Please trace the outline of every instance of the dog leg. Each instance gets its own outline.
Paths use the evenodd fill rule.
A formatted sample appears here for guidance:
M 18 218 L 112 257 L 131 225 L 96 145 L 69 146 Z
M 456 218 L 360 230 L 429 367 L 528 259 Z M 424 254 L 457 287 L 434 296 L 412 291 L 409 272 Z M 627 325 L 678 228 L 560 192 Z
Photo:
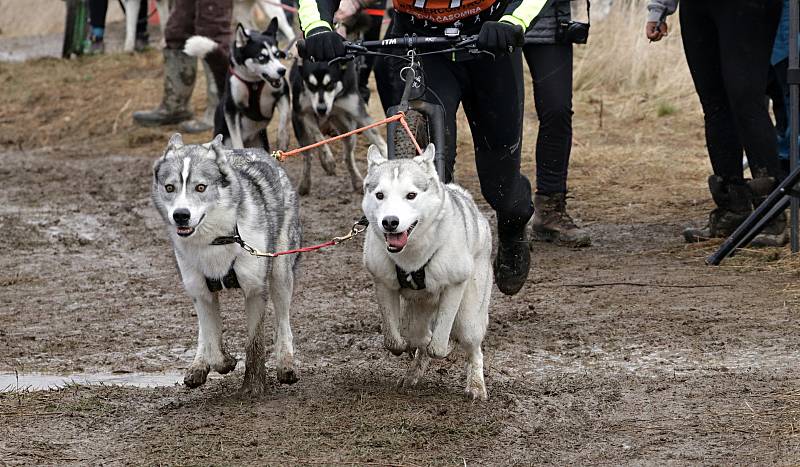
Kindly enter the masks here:
M 430 362 L 430 358 L 427 354 L 425 349 L 416 348 L 414 358 L 406 373 L 405 377 L 401 381 L 401 387 L 406 388 L 416 386 L 424 375 L 428 368 Z
M 363 188 L 363 179 L 356 165 L 355 156 L 355 148 L 357 140 L 357 136 L 354 135 L 343 140 L 345 153 L 345 161 L 351 180 L 351 184 L 355 192 L 361 192 Z
M 483 355 L 479 341 L 477 344 L 471 343 L 468 345 L 462 345 L 466 352 L 467 356 L 466 373 L 466 385 L 465 394 L 473 400 L 480 400 L 485 401 L 488 399 L 488 395 L 484 379 L 483 370 Z
M 205 383 L 209 372 L 211 368 L 221 374 L 228 373 L 236 367 L 236 359 L 231 356 L 224 351 L 222 341 L 222 326 L 217 295 L 209 292 L 196 294 L 193 298 L 198 319 L 198 345 L 196 354 L 193 362 L 187 370 L 183 383 L 188 387 L 195 388 Z
M 257 29 L 253 20 L 252 9 L 252 1 L 246 0 L 234 0 L 233 5 L 233 17 L 235 21 L 242 24 L 245 29 L 252 30 Z
M 261 0 L 255 2 L 265 15 L 270 19 L 277 18 L 278 26 L 279 30 L 284 36 L 288 42 L 292 42 L 295 37 L 295 33 L 288 21 L 282 7 L 277 4 Z
M 400 317 L 403 312 L 400 301 L 400 296 L 396 290 L 392 290 L 379 282 L 376 286 L 377 299 L 381 309 L 383 320 L 384 347 L 397 356 L 408 350 L 408 344 L 399 332 L 400 324 Z
M 467 283 L 467 281 L 457 284 L 448 286 L 443 289 L 440 296 L 439 305 L 432 330 L 431 340 L 427 347 L 427 353 L 432 358 L 445 358 L 449 353 L 449 344 L 450 336 L 454 321 L 462 302 Z
M 281 96 L 276 105 L 278 113 L 278 122 L 277 145 L 277 150 L 287 150 L 289 145 L 289 141 L 288 124 L 291 113 L 290 103 L 288 94 Z
M 156 7 L 159 17 L 159 21 L 162 35 L 161 44 L 162 48 L 166 46 L 165 40 L 163 36 L 165 32 L 168 19 L 170 15 L 170 0 L 156 0 Z
M 294 367 L 293 336 L 290 324 L 290 309 L 294 278 L 291 263 L 286 255 L 274 260 L 270 283 L 270 294 L 272 298 L 275 317 L 275 323 L 274 340 L 278 381 L 285 384 L 294 384 L 298 379 Z
M 226 124 L 228 127 L 230 135 L 231 143 L 233 149 L 243 149 L 244 147 L 242 136 L 241 120 L 241 116 L 230 116 L 226 114 L 225 119 Z
M 123 49 L 126 52 L 131 52 L 134 50 L 135 42 L 135 36 L 138 16 L 140 8 L 140 0 L 126 0 L 125 5 L 126 27 L 124 44 Z
M 266 371 L 265 362 L 266 352 L 264 340 L 264 319 L 266 311 L 266 302 L 261 291 L 252 291 L 245 299 L 245 306 L 247 317 L 247 324 L 248 334 L 246 346 L 246 365 L 244 379 L 241 391 L 243 395 L 259 397 L 266 391 Z

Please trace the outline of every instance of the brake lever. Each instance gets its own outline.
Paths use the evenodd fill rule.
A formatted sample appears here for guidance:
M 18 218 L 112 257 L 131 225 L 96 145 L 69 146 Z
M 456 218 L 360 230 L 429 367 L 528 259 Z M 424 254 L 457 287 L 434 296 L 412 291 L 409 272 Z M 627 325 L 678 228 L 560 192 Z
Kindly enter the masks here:
M 339 63 L 347 62 L 351 61 L 355 59 L 355 55 L 351 54 L 347 54 L 347 55 L 341 57 L 337 57 L 329 61 L 327 65 L 332 66 Z

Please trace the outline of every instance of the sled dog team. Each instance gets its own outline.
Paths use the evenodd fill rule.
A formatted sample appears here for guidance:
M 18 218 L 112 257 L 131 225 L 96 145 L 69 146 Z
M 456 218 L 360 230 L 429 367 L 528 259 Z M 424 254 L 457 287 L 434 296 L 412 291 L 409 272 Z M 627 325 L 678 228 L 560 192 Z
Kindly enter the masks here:
M 279 146 L 286 149 L 290 91 L 276 38 L 278 24 L 274 19 L 262 34 L 237 26 L 226 88 L 215 113 L 215 140 L 203 145 L 184 144 L 179 134 L 174 135 L 153 168 L 152 199 L 169 231 L 182 282 L 196 309 L 199 327 L 197 353 L 183 380 L 191 389 L 204 384 L 210 371 L 226 374 L 236 368 L 236 359 L 224 348 L 218 292 L 238 287 L 244 293 L 247 330 L 244 394 L 260 395 L 266 388 L 264 320 L 271 299 L 275 315 L 274 342 L 278 382 L 291 384 L 298 380 L 294 364 L 293 337 L 289 317 L 298 259 L 296 254 L 269 258 L 254 257 L 229 238 L 236 236 L 260 251 L 284 251 L 302 246 L 298 194 L 308 193 L 311 181 L 308 155 L 296 190 L 278 162 L 270 156 L 266 127 L 277 108 Z M 363 261 L 374 281 L 377 300 L 381 309 L 384 346 L 396 356 L 407 352 L 414 358 L 399 385 L 406 387 L 418 384 L 432 359 L 446 358 L 455 342 L 467 355 L 465 393 L 473 399 L 487 400 L 481 345 L 487 329 L 489 300 L 493 283 L 490 259 L 492 243 L 490 226 L 467 191 L 454 184 L 442 184 L 435 170 L 433 145 L 413 159 L 387 160 L 385 140 L 374 129 L 369 136 L 368 171 L 363 180 L 354 163 L 355 137 L 345 140 L 346 161 L 354 190 L 363 190 L 362 210 L 369 223 L 365 236 Z M 344 132 L 370 123 L 365 105 L 357 90 L 356 73 L 352 63 L 345 66 L 296 62 L 290 75 L 294 110 L 291 118 L 297 139 L 302 145 L 323 139 L 322 133 Z M 187 41 L 185 53 L 202 58 L 218 45 L 198 35 Z M 319 156 L 324 169 L 332 174 L 335 162 L 326 145 Z

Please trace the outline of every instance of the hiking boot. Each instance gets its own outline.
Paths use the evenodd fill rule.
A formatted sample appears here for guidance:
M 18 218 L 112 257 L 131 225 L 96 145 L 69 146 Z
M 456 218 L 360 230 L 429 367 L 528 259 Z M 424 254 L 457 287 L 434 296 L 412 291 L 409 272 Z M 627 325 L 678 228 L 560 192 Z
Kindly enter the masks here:
M 787 218 L 786 211 L 783 210 L 770 222 L 766 225 L 756 237 L 751 241 L 750 245 L 756 247 L 780 247 L 786 245 L 789 240 L 787 233 Z M 760 204 L 764 202 L 777 185 L 776 181 L 773 177 L 761 176 L 747 182 L 753 196 L 753 209 L 757 208 Z
M 522 287 L 527 279 L 530 266 L 530 254 L 525 225 L 510 232 L 502 232 L 498 228 L 498 237 L 499 241 L 497 253 L 493 265 L 495 282 L 501 292 L 507 295 L 515 295 Z
M 688 228 L 684 230 L 683 235 L 686 242 L 699 242 L 708 240 L 712 238 L 721 238 L 729 236 L 752 212 L 753 195 L 749 186 L 742 181 L 735 183 L 726 182 L 722 177 L 713 175 L 708 178 L 709 189 L 717 207 L 710 212 L 708 224 L 702 228 Z
M 164 56 L 164 92 L 161 103 L 157 108 L 147 111 L 138 111 L 133 113 L 133 118 L 136 123 L 143 126 L 154 126 L 174 124 L 191 119 L 193 114 L 189 109 L 189 104 L 196 76 L 197 59 L 184 54 L 181 50 L 164 48 L 163 52 Z
M 104 39 L 101 37 L 92 36 L 90 39 L 90 44 L 87 53 L 89 55 L 97 55 L 104 54 L 105 50 Z
M 531 249 L 534 241 L 552 242 L 558 245 L 574 247 L 587 247 L 591 245 L 591 239 L 587 232 L 576 225 L 571 217 L 566 211 L 566 193 L 557 193 L 546 195 L 536 193 L 534 197 L 534 214 L 532 224 L 532 236 Z
M 219 95 L 212 70 L 204 59 L 202 62 L 205 72 L 207 89 L 207 106 L 202 116 L 188 121 L 183 122 L 180 126 L 182 132 L 189 133 L 199 133 L 214 129 L 214 118 L 219 99 Z

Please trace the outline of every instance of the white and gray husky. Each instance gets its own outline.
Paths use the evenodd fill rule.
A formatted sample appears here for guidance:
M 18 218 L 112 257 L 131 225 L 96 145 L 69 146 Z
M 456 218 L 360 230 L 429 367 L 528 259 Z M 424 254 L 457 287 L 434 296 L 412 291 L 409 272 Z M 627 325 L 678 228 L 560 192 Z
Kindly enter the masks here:
M 364 264 L 375 280 L 376 293 L 383 319 L 384 346 L 397 356 L 408 351 L 415 357 L 401 384 L 405 386 L 414 386 L 425 373 L 431 358 L 445 358 L 450 351 L 449 342 L 452 338 L 465 351 L 467 358 L 466 393 L 474 399 L 486 400 L 488 396 L 483 375 L 483 356 L 481 346 L 488 324 L 488 310 L 492 285 L 492 274 L 490 258 L 492 242 L 490 226 L 467 191 L 456 185 L 440 183 L 434 164 L 434 146 L 429 144 L 423 155 L 408 159 L 386 160 L 373 145 L 368 150 L 368 172 L 364 182 L 363 211 L 370 224 L 364 246 Z
M 246 347 L 246 367 L 242 391 L 256 396 L 264 391 L 266 382 L 264 324 L 268 296 L 272 300 L 275 314 L 275 350 L 278 381 L 291 384 L 297 380 L 293 361 L 293 341 L 289 313 L 295 278 L 296 255 L 290 255 L 267 259 L 251 256 L 231 239 L 238 237 L 262 252 L 297 248 L 301 240 L 298 198 L 288 177 L 274 159 L 261 150 L 231 150 L 222 148 L 220 135 L 205 145 L 184 145 L 178 133 L 170 139 L 163 156 L 155 162 L 151 198 L 167 226 L 184 287 L 194 303 L 199 323 L 197 355 L 185 375 L 184 383 L 191 388 L 204 384 L 210 369 L 223 374 L 235 369 L 236 361 L 224 348 L 218 294 L 223 289 L 241 288 L 245 298 L 248 332 Z

